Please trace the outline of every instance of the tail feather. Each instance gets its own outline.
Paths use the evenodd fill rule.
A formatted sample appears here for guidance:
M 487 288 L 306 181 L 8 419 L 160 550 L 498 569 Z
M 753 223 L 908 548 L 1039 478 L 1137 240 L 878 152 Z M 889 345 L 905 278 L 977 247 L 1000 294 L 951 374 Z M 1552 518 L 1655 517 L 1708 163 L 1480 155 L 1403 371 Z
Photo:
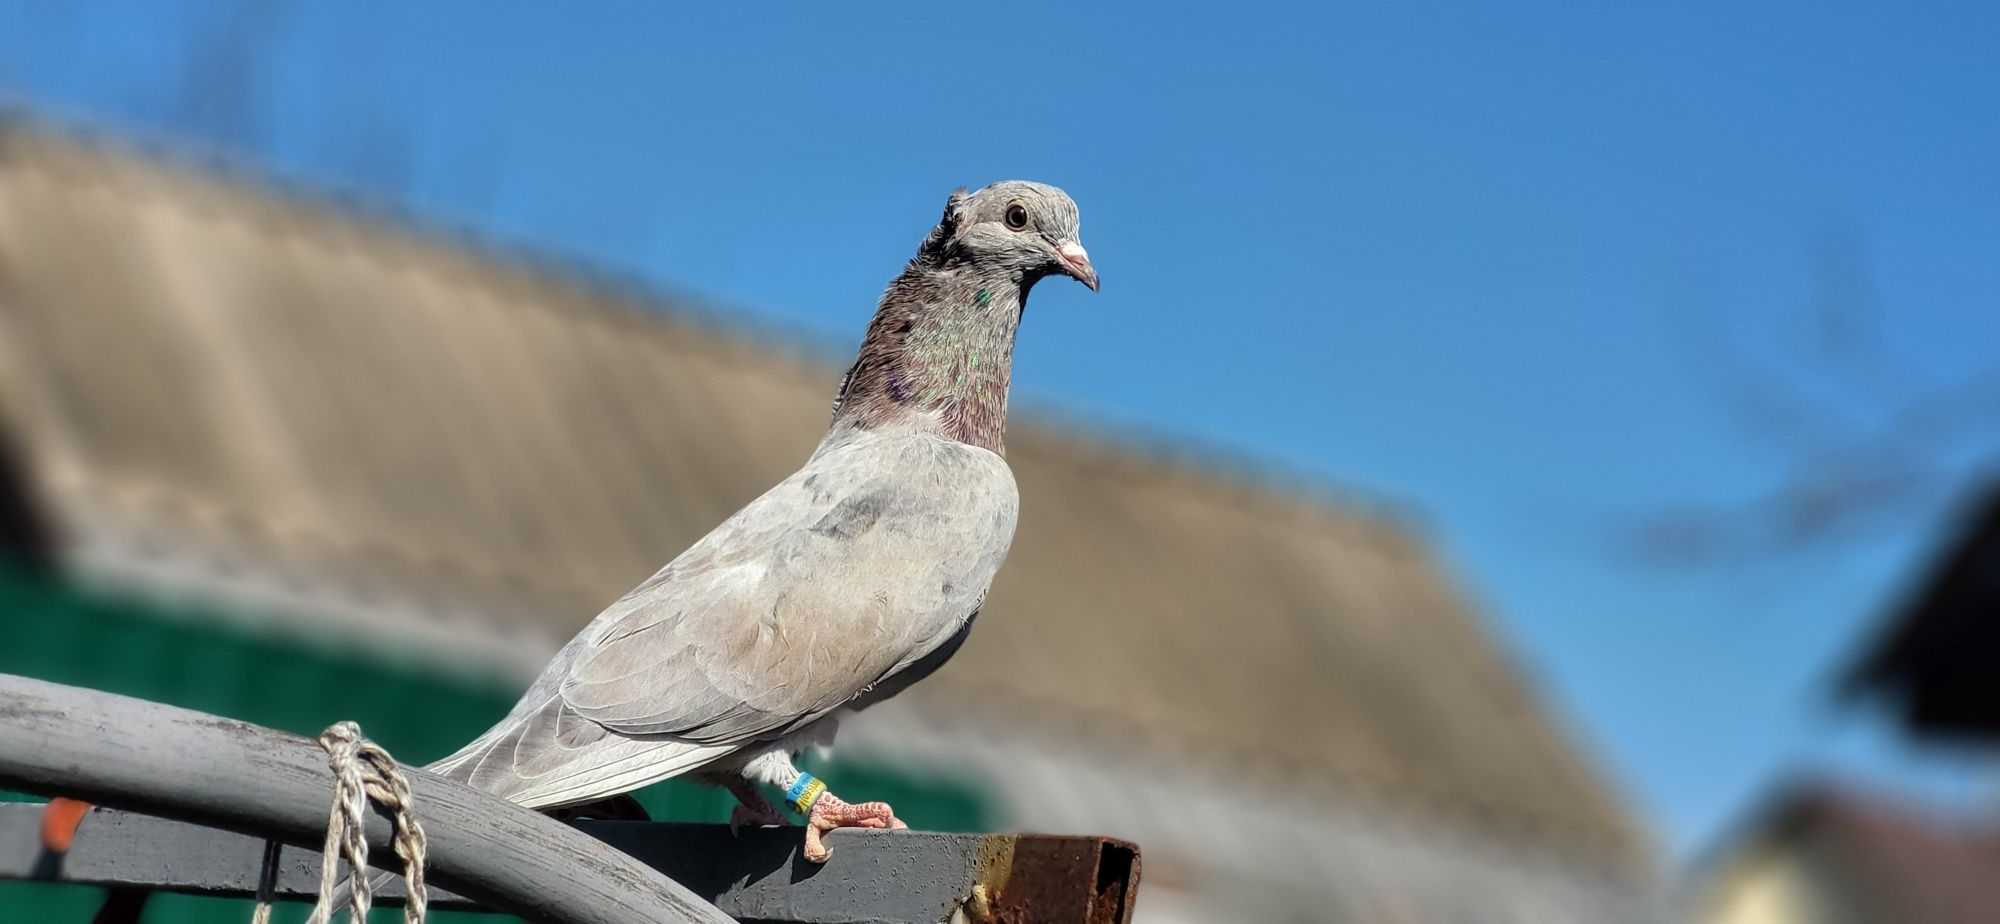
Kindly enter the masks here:
M 633 790 L 701 768 L 738 750 L 735 746 L 695 744 L 666 737 L 638 738 L 620 735 L 567 711 L 559 697 L 530 694 L 501 722 L 457 752 L 423 768 L 427 771 L 524 806 L 569 818 L 647 819 L 644 809 L 628 795 Z M 352 890 L 344 880 L 335 888 L 330 909 L 339 910 L 350 901 Z M 376 871 L 369 876 L 370 890 L 380 890 L 399 877 L 395 872 Z
M 317 910 L 314 917 L 308 920 L 308 924 L 325 924 L 347 909 L 352 898 L 353 890 L 349 881 L 344 879 L 338 882 L 326 907 L 325 917 L 319 917 Z M 377 894 L 392 884 L 399 878 L 400 874 L 386 871 L 375 871 L 369 876 L 368 881 L 371 894 Z M 365 922 L 350 922 L 350 924 L 365 924 Z

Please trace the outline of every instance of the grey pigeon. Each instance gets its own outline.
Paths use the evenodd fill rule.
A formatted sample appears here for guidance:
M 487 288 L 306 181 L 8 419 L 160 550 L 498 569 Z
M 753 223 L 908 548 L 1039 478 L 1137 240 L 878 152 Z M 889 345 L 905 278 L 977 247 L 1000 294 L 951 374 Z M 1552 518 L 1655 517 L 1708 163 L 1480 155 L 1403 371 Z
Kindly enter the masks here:
M 1015 337 L 1029 289 L 1046 275 L 1065 274 L 1096 290 L 1097 275 L 1078 239 L 1078 211 L 1068 195 L 1049 185 L 1012 181 L 950 195 L 941 220 L 882 297 L 855 362 L 842 381 L 829 430 L 804 467 L 746 506 L 603 612 L 563 647 L 511 712 L 492 729 L 429 769 L 521 804 L 546 809 L 595 803 L 668 778 L 685 775 L 730 788 L 742 800 L 734 819 L 768 825 L 782 820 L 755 784 L 774 786 L 807 818 L 805 856 L 824 861 L 823 833 L 839 827 L 902 827 L 886 803 L 847 804 L 792 765 L 798 750 L 829 739 L 840 717 L 893 695 L 937 669 L 961 645 L 1010 546 L 1019 499 L 1002 447 Z

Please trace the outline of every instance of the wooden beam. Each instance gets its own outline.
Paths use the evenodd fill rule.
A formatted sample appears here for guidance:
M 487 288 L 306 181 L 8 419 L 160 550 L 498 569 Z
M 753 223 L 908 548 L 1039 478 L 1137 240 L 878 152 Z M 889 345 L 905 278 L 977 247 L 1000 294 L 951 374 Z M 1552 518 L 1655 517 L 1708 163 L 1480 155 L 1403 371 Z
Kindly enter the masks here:
M 722 825 L 585 821 L 576 827 L 658 869 L 734 918 L 805 924 L 939 924 L 982 897 L 988 920 L 1074 924 L 1124 924 L 1129 918 L 1138 873 L 1137 856 L 1130 844 L 1101 838 L 866 831 L 836 831 L 834 857 L 822 866 L 801 858 L 799 828 L 750 829 L 735 835 Z M 41 805 L 0 805 L 0 879 L 28 879 L 128 889 L 158 889 L 231 897 L 254 894 L 264 841 L 244 835 L 109 809 L 96 809 L 84 819 L 71 850 L 59 860 L 42 853 L 37 842 Z M 317 888 L 321 855 L 310 849 L 285 847 L 280 855 L 274 893 L 279 899 L 311 900 Z M 433 888 L 429 905 L 435 909 L 481 909 L 479 903 Z M 376 895 L 380 906 L 401 904 L 400 882 Z
M 802 924 L 935 924 L 955 917 L 1012 924 L 1129 924 L 1140 870 L 1136 846 L 1109 838 L 842 830 L 829 837 L 835 856 L 823 866 L 803 860 L 798 828 L 751 829 L 735 835 L 726 826 L 641 822 L 578 822 L 574 827 L 423 771 L 406 770 L 428 838 L 433 907 L 494 909 L 540 921 L 615 924 L 636 921 L 725 923 L 730 917 Z M 100 807 L 85 817 L 67 854 L 51 856 L 39 844 L 39 804 L 0 805 L 0 878 L 244 896 L 254 893 L 265 839 L 282 841 L 276 892 L 279 898 L 310 899 L 317 888 L 331 777 L 324 754 L 315 742 L 250 724 L 115 695 L 0 674 L 0 787 L 87 800 Z M 395 867 L 386 817 L 370 815 L 371 863 Z M 380 905 L 401 904 L 400 882 L 377 895 Z
M 126 697 L 0 673 L 0 786 L 47 795 L 60 795 L 315 849 L 323 840 L 332 785 L 325 755 L 315 742 L 259 726 Z M 408 777 L 429 844 L 430 874 L 440 886 L 490 907 L 534 920 L 584 924 L 628 924 L 635 921 L 726 923 L 729 918 L 653 869 L 564 824 L 463 785 L 412 768 Z M 389 819 L 372 812 L 366 827 L 372 862 L 395 865 Z

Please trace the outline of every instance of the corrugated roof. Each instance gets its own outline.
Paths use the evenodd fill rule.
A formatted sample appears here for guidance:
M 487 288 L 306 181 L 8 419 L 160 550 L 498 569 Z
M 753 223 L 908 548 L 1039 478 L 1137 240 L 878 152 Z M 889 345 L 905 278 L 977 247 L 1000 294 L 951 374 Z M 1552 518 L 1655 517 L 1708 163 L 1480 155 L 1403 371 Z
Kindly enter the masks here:
M 0 132 L 0 399 L 69 567 L 219 587 L 269 600 L 318 600 L 312 630 L 404 639 L 424 658 L 489 657 L 529 666 L 599 609 L 802 461 L 823 430 L 838 370 L 634 296 L 577 282 L 313 200 L 14 124 Z M 1633 867 L 1645 863 L 1639 834 L 1488 638 L 1422 546 L 1394 524 L 1019 420 L 1008 439 L 1025 507 L 1014 550 L 970 642 L 950 666 L 908 694 L 926 707 L 1032 722 L 1040 730 L 1157 747 L 1291 787 L 1338 785 L 1476 824 L 1516 827 Z

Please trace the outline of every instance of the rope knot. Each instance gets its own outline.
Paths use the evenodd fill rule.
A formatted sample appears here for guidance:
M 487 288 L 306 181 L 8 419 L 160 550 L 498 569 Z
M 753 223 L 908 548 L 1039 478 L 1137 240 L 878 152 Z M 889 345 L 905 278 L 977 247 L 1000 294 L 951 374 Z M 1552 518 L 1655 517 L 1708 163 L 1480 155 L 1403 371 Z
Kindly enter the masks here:
M 365 737 L 356 723 L 344 720 L 326 728 L 318 738 L 334 776 L 334 792 L 322 854 L 321 880 L 317 903 L 308 924 L 326 924 L 340 909 L 334 908 L 338 861 L 347 861 L 349 894 L 346 903 L 353 924 L 364 923 L 372 900 L 364 815 L 371 800 L 392 814 L 394 826 L 393 848 L 403 861 L 406 884 L 405 924 L 422 924 L 426 915 L 427 893 L 424 881 L 426 837 L 414 813 L 414 803 L 407 780 L 391 754 Z M 275 872 L 275 841 L 265 853 L 266 878 Z M 256 921 L 268 920 L 268 903 L 261 894 Z

